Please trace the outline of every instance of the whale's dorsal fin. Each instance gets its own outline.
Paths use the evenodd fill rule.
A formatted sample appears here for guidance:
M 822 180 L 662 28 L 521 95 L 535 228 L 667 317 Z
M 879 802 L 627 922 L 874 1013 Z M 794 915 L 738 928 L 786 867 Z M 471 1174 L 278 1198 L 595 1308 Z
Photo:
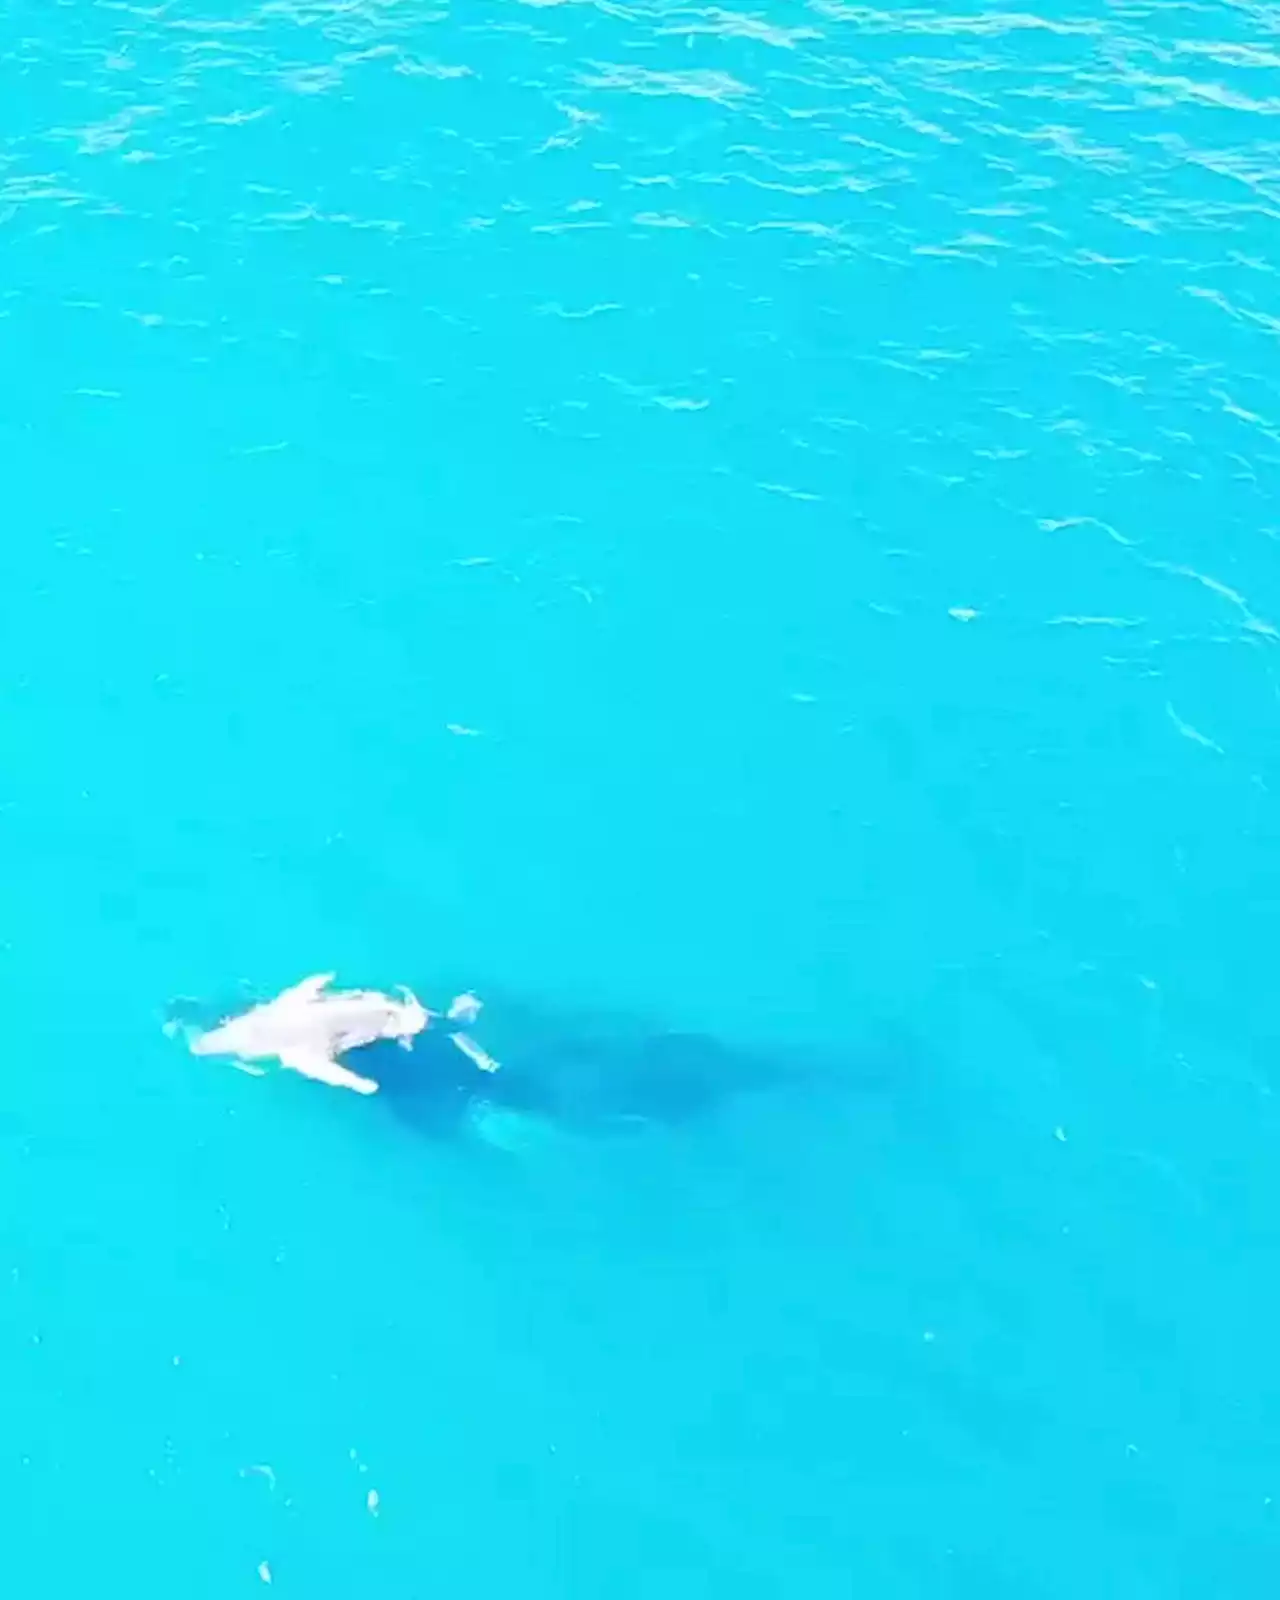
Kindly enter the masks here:
M 334 980 L 335 974 L 331 972 L 309 976 L 299 983 L 284 990 L 276 998 L 276 1003 L 314 1000 L 319 998 L 322 992 Z

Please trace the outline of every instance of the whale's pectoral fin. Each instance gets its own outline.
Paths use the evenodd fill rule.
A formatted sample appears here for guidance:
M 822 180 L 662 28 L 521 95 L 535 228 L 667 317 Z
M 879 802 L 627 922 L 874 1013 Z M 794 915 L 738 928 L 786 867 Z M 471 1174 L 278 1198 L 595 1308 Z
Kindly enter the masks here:
M 318 1050 L 293 1050 L 282 1054 L 279 1058 L 284 1067 L 293 1070 L 310 1079 L 363 1094 L 377 1093 L 379 1086 L 375 1080 L 360 1076 Z
M 317 999 L 325 988 L 333 982 L 336 974 L 331 972 L 313 975 L 284 990 L 276 998 L 276 1003 L 283 1001 L 301 1001 Z
M 453 1044 L 482 1071 L 493 1072 L 499 1070 L 499 1063 L 479 1046 L 469 1035 L 459 1033 L 449 1035 Z

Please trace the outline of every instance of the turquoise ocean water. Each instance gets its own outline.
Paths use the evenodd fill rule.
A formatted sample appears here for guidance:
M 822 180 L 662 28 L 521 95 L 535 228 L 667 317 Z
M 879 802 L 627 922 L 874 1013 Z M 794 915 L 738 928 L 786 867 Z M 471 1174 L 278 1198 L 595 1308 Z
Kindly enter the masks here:
M 12 3 L 0 23 L 0 998 L 5 1006 L 0 1124 L 0 1573 L 12 1595 L 609 1600 L 1213 1600 L 1274 1594 L 1280 1553 L 1276 1354 L 1280 522 L 1280 12 L 1266 4 L 1056 4 L 1048 10 L 761 5 L 292 0 Z M 524 1121 L 432 1139 L 371 1101 L 193 1059 L 160 1026 L 179 995 L 214 1006 L 334 967 L 342 980 L 489 996 L 494 1039 L 523 1005 L 555 1047 L 600 1013 L 631 1037 L 696 1030 L 775 1067 L 779 1084 L 609 1137 Z

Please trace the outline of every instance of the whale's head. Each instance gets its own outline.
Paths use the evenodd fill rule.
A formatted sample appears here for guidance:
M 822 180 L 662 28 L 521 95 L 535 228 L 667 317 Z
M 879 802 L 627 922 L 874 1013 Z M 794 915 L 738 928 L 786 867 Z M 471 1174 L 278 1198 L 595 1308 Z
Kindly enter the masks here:
M 429 1025 L 430 1013 L 409 989 L 402 988 L 403 999 L 398 1002 L 393 1002 L 396 1037 L 408 1038 L 421 1032 Z
M 410 991 L 404 989 L 402 1000 L 376 991 L 350 991 L 326 997 L 310 1009 L 304 1020 L 306 1026 L 325 1036 L 331 1049 L 338 1052 L 360 1047 L 381 1040 L 396 1040 L 405 1042 L 428 1027 L 431 1015 Z

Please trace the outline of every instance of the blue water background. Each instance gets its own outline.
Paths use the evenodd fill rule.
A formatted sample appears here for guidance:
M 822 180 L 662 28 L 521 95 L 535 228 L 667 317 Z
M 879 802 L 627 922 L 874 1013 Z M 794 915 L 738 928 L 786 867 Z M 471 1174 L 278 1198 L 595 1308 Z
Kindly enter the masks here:
M 1276 1587 L 1277 844 L 1280 14 L 1269 5 L 1057 4 L 1049 12 L 597 3 L 15 4 L 0 23 L 0 446 L 0 991 L 5 1007 L 0 1163 L 0 1562 L 6 1594 L 288 1596 L 1023 1600 L 1262 1596 Z M 509 1152 L 419 1139 L 354 1099 L 193 1061 L 159 1029 L 166 1004 L 333 968 L 347 981 L 515 992 L 561 1016 L 592 1006 L 765 1050 L 797 1073 L 794 1089 L 730 1100 L 690 1127 Z

